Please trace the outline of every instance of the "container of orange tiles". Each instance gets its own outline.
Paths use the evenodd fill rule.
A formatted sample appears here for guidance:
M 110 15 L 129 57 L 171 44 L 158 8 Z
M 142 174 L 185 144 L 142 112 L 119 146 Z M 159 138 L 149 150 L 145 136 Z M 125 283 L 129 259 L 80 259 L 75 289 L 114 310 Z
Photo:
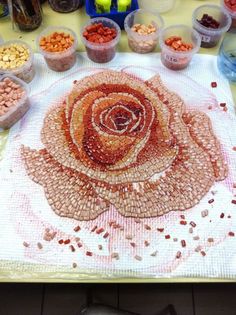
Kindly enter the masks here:
M 77 36 L 71 29 L 64 27 L 48 27 L 38 36 L 37 40 L 37 44 L 38 50 L 43 56 L 48 67 L 52 70 L 58 72 L 62 72 L 68 70 L 72 68 L 76 62 L 76 50 L 78 42 Z

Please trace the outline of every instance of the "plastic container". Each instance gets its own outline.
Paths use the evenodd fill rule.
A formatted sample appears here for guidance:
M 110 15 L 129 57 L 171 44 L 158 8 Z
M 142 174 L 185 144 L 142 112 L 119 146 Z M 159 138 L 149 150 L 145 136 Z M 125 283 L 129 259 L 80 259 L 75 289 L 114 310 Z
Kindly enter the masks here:
M 81 31 L 81 38 L 83 43 L 84 43 L 89 59 L 97 63 L 106 63 L 110 61 L 115 57 L 117 45 L 120 39 L 121 32 L 120 28 L 117 23 L 110 19 L 102 17 L 98 18 L 91 19 L 88 23 L 87 22 L 84 26 Z M 96 43 L 93 43 L 87 40 L 83 35 L 84 32 L 86 27 L 92 24 L 98 24 L 96 23 L 101 23 L 106 27 L 115 28 L 116 30 L 117 35 L 114 39 L 109 42 L 100 44 Z
M 147 10 L 155 14 L 159 12 L 160 13 L 164 13 L 170 11 L 174 7 L 176 0 L 139 0 L 139 8 Z
M 161 49 L 161 60 L 164 65 L 168 68 L 172 70 L 181 70 L 187 67 L 192 59 L 193 55 L 198 52 L 200 47 L 201 39 L 198 33 L 194 30 L 188 26 L 184 25 L 175 25 L 168 27 L 161 31 L 159 41 Z M 189 43 L 193 45 L 193 49 L 189 51 L 175 51 L 165 44 L 165 40 L 172 36 L 180 36 L 184 42 Z
M 4 114 L 0 116 L 0 128 L 7 129 L 14 125 L 17 121 L 21 119 L 28 110 L 30 107 L 29 92 L 29 88 L 27 84 L 23 81 L 13 76 L 6 74 L 7 75 L 0 76 L 0 83 L 4 78 L 8 78 L 17 84 L 21 86 L 21 88 L 25 91 L 25 95 L 19 100 L 17 104 L 10 108 L 9 111 Z
M 84 0 L 50 0 L 48 1 L 52 9 L 55 11 L 63 13 L 68 13 L 76 10 L 84 4 Z
M 117 23 L 121 29 L 124 29 L 124 21 L 127 15 L 131 12 L 138 9 L 139 8 L 138 1 L 139 0 L 132 0 L 130 9 L 125 12 L 118 12 L 116 7 L 113 4 L 109 13 L 98 13 L 96 12 L 95 1 L 93 0 L 86 0 L 86 13 L 92 18 L 105 17 L 110 19 Z
M 29 57 L 25 64 L 19 67 L 11 69 L 4 69 L 0 67 L 0 74 L 8 73 L 9 74 L 15 76 L 24 81 L 28 83 L 32 81 L 35 75 L 35 69 L 33 63 L 34 55 L 32 50 L 30 46 L 26 43 L 22 41 L 18 40 L 13 40 L 5 42 L 4 41 L 1 45 L 0 43 L 0 49 L 4 47 L 7 47 L 13 44 L 16 44 L 21 45 L 28 49 L 29 51 Z
M 231 24 L 231 19 L 230 15 L 219 6 L 215 5 L 206 4 L 201 6 L 197 8 L 193 11 L 192 20 L 193 28 L 200 34 L 201 38 L 201 47 L 208 48 L 214 47 L 217 45 L 221 38 L 224 33 L 227 32 Z M 204 26 L 200 24 L 197 20 L 201 20 L 203 14 L 207 14 L 211 16 L 220 23 L 220 25 L 218 29 L 209 28 Z
M 68 70 L 74 66 L 76 62 L 76 49 L 78 44 L 78 40 L 76 35 L 71 29 L 64 27 L 57 26 L 53 27 L 50 26 L 40 33 L 37 39 L 37 43 L 38 51 L 43 55 L 48 67 L 52 70 L 58 72 L 62 72 Z M 69 34 L 74 38 L 74 42 L 72 46 L 66 50 L 62 52 L 48 52 L 42 49 L 41 50 L 40 44 L 39 44 L 42 37 L 47 36 L 55 32 L 64 32 L 65 34 Z
M 233 34 L 227 34 L 227 35 L 224 39 L 221 45 L 217 59 L 218 68 L 225 77 L 232 82 L 236 83 L 236 44 L 235 35 Z
M 230 8 L 225 4 L 225 0 L 221 0 L 221 4 L 224 11 L 228 13 L 231 17 L 232 21 L 229 29 L 231 33 L 232 32 L 236 32 L 236 10 L 233 10 Z
M 157 13 L 155 15 L 147 11 L 142 9 L 138 9 L 127 16 L 124 23 L 124 26 L 127 33 L 129 47 L 135 52 L 140 53 L 148 53 L 154 50 L 158 42 L 158 38 L 161 30 L 163 28 L 164 24 L 162 17 Z M 136 24 L 143 24 L 147 25 L 152 24 L 156 28 L 156 32 L 151 34 L 146 35 L 142 35 L 132 30 L 132 26 Z

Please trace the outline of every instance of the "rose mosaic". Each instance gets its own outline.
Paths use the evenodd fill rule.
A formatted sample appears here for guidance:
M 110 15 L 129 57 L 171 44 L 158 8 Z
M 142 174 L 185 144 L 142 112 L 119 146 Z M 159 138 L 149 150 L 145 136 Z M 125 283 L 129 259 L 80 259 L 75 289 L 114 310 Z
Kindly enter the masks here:
M 46 198 L 52 209 L 60 216 L 83 220 L 92 220 L 110 209 L 111 204 L 123 217 L 146 218 L 157 217 L 172 211 L 187 210 L 198 204 L 215 182 L 224 180 L 228 172 L 227 166 L 222 155 L 220 144 L 213 132 L 211 122 L 205 113 L 195 110 L 187 110 L 183 101 L 178 95 L 167 90 L 158 74 L 147 81 L 143 81 L 123 72 L 107 70 L 74 82 L 73 90 L 59 105 L 52 107 L 45 117 L 40 137 L 45 149 L 37 150 L 22 145 L 21 154 L 29 177 L 44 188 Z

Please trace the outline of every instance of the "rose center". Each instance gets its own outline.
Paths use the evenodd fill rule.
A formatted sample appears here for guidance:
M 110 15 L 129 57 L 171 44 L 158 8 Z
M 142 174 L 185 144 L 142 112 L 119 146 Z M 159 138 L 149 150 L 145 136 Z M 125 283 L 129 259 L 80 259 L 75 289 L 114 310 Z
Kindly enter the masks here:
M 107 108 L 101 113 L 100 120 L 100 124 L 107 129 L 123 133 L 123 132 L 128 131 L 136 132 L 140 130 L 141 126 L 139 126 L 141 119 L 143 115 L 143 112 L 141 108 L 138 108 L 134 105 L 130 103 L 126 104 L 119 102 Z
M 127 124 L 128 124 L 130 119 L 128 119 L 130 118 L 126 116 L 126 117 L 124 116 L 116 115 L 114 119 L 114 124 L 115 122 L 116 128 L 117 130 L 121 130 L 124 129 Z

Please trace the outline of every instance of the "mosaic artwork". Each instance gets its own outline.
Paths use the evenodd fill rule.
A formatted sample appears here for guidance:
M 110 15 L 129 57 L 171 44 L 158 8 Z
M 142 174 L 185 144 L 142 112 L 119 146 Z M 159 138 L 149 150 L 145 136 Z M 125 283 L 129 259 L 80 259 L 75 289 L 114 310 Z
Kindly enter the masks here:
M 29 278 L 36 274 L 43 278 L 72 279 L 91 279 L 125 277 L 155 277 L 236 278 L 236 223 L 235 219 L 236 199 L 236 134 L 235 114 L 228 84 L 209 71 L 201 77 L 196 76 L 199 67 L 186 74 L 167 70 L 160 66 L 128 65 L 99 68 L 85 66 L 60 77 L 50 72 L 44 82 L 37 76 L 31 86 L 35 94 L 30 97 L 31 108 L 21 121 L 12 128 L 0 162 L 0 226 L 2 238 L 0 238 L 0 268 L 10 275 Z M 203 68 L 208 68 L 210 58 L 201 58 Z M 43 60 L 36 58 L 40 70 Z
M 106 70 L 74 82 L 72 91 L 62 101 L 59 106 L 53 106 L 46 114 L 40 138 L 45 148 L 38 150 L 22 145 L 21 154 L 28 176 L 35 182 L 43 187 L 49 205 L 60 216 L 83 221 L 93 220 L 109 210 L 111 205 L 124 217 L 141 218 L 159 217 L 171 211 L 180 211 L 190 209 L 199 203 L 215 182 L 224 180 L 229 172 L 221 152 L 221 146 L 212 129 L 211 121 L 205 113 L 195 110 L 187 110 L 183 100 L 176 94 L 168 90 L 162 82 L 160 76 L 156 75 L 146 82 L 124 72 Z

